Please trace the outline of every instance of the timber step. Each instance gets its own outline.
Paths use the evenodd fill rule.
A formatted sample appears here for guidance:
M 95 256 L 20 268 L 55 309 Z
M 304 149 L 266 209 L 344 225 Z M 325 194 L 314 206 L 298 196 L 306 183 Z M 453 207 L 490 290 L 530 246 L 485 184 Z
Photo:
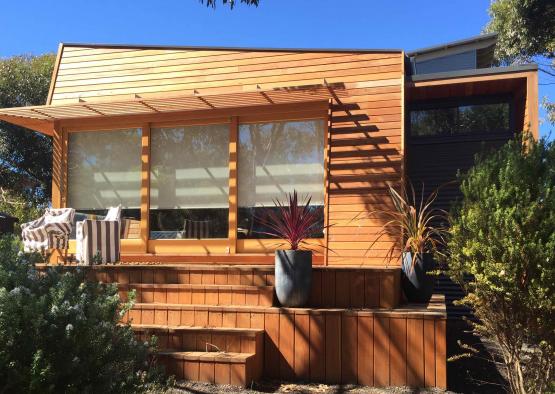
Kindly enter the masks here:
M 307 306 L 320 308 L 377 308 L 392 309 L 400 305 L 400 267 L 321 266 L 314 266 L 312 274 L 312 284 L 310 297 Z M 104 282 L 117 282 L 121 284 L 133 283 L 231 285 L 262 286 L 271 286 L 275 284 L 274 270 L 273 266 L 253 265 L 217 265 L 195 264 L 188 265 L 170 264 L 128 264 L 106 265 L 90 267 L 89 278 Z
M 200 352 L 159 352 L 157 355 L 158 362 L 166 367 L 166 372 L 170 375 L 174 375 L 177 379 L 181 379 L 206 382 L 220 384 L 228 384 L 245 387 L 251 384 L 251 382 L 261 379 L 262 373 L 262 363 L 258 361 L 257 355 L 252 353 Z
M 189 351 L 198 352 L 254 353 L 260 355 L 263 351 L 264 329 L 236 328 L 185 326 L 142 324 L 133 324 L 131 325 L 136 337 L 143 341 L 148 340 L 152 335 L 156 336 L 158 348 L 162 351 L 183 352 Z
M 317 319 L 325 315 L 339 315 L 343 314 L 385 318 L 427 318 L 433 319 L 445 317 L 445 305 L 444 300 L 442 296 L 440 301 L 433 299 L 427 306 L 419 304 L 408 304 L 392 310 L 387 310 L 380 308 L 371 309 L 309 308 L 293 308 L 250 306 L 227 306 L 137 303 L 126 315 L 122 321 L 136 324 L 182 326 L 215 327 L 233 327 L 242 328 L 267 329 L 266 319 L 278 319 L 282 316 L 295 316 L 300 315 L 311 316 Z
M 231 285 L 184 284 L 161 284 L 139 283 L 131 283 L 127 284 L 119 284 L 120 295 L 125 299 L 127 291 L 136 290 L 136 301 L 142 303 L 163 303 L 209 305 L 221 306 L 230 305 L 272 306 L 274 290 L 273 286 Z
M 107 282 L 117 282 L 122 284 L 133 283 L 183 284 L 207 284 L 232 285 L 270 286 L 274 284 L 274 266 L 232 265 L 177 265 L 173 264 L 157 265 L 139 264 L 141 265 L 122 264 L 120 265 L 108 265 L 93 267 L 90 273 L 91 279 Z
M 401 269 L 397 266 L 373 266 L 369 267 L 355 266 L 313 266 L 311 293 L 306 307 L 323 308 L 373 308 L 394 309 L 400 305 L 400 287 Z M 255 265 L 168 264 L 153 264 L 143 263 L 137 264 L 123 263 L 112 265 L 103 265 L 84 267 L 90 279 L 108 283 L 118 283 L 124 285 L 133 284 L 193 284 L 216 285 L 273 286 L 275 282 L 273 266 Z M 64 269 L 76 269 L 76 265 L 66 265 Z M 180 302 L 174 300 L 170 293 L 170 302 Z M 39 269 L 47 269 L 43 264 Z

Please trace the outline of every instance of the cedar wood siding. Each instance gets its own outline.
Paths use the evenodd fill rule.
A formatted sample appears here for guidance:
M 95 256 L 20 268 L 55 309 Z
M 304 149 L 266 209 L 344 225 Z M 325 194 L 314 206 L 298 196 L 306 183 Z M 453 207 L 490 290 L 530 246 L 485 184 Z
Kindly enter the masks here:
M 364 215 L 377 209 L 391 208 L 387 192 L 387 181 L 400 186 L 403 166 L 403 104 L 404 56 L 403 51 L 339 52 L 196 49 L 77 46 L 62 46 L 49 104 L 75 103 L 79 100 L 92 101 L 129 100 L 138 95 L 142 97 L 192 94 L 195 90 L 202 94 L 222 93 L 256 89 L 257 85 L 265 90 L 280 87 L 320 84 L 324 82 L 343 84 L 346 94 L 341 104 L 333 103 L 330 113 L 331 124 L 329 145 L 328 204 L 328 220 L 331 227 L 328 231 L 328 264 L 356 264 L 383 265 L 385 255 L 395 238 L 384 238 L 369 250 L 370 245 L 382 223 L 377 219 L 367 219 Z

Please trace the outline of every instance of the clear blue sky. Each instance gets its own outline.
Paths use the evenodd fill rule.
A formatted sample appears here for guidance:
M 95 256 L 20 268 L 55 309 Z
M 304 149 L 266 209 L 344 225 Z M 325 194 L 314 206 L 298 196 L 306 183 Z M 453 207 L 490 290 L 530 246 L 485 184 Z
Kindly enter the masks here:
M 2 5 L 0 58 L 25 53 L 38 54 L 56 51 L 59 42 L 119 43 L 140 44 L 284 47 L 367 48 L 399 48 L 410 50 L 477 35 L 489 19 L 487 11 L 490 0 L 261 0 L 258 8 L 239 5 L 232 11 L 220 4 L 215 11 L 193 0 L 5 0 Z M 540 101 L 543 96 L 555 97 L 555 85 L 540 86 Z M 543 123 L 540 134 L 547 135 L 553 126 Z M 545 81 L 540 75 L 540 83 Z

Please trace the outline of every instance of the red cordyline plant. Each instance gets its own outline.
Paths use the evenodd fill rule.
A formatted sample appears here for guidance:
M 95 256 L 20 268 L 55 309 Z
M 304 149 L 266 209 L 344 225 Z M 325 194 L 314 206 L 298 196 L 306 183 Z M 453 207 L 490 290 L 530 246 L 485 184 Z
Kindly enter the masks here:
M 302 245 L 306 244 L 305 240 L 311 235 L 320 221 L 320 217 L 317 211 L 310 208 L 311 197 L 307 195 L 303 197 L 299 202 L 298 194 L 295 189 L 292 193 L 287 193 L 283 202 L 278 199 L 273 200 L 278 212 L 271 211 L 264 217 L 258 219 L 262 224 L 268 227 L 271 231 L 262 233 L 279 238 L 284 239 L 289 246 L 291 250 L 297 250 Z
M 423 184 L 419 203 L 417 200 L 414 188 L 411 183 L 410 187 L 411 193 L 410 197 L 405 187 L 402 193 L 398 192 L 389 184 L 389 192 L 394 209 L 374 211 L 370 213 L 369 217 L 382 217 L 386 222 L 370 247 L 371 249 L 384 235 L 399 233 L 403 235 L 403 248 L 400 253 L 407 252 L 421 256 L 425 253 L 441 253 L 440 246 L 445 244 L 446 229 L 439 224 L 446 221 L 447 214 L 442 210 L 433 208 L 433 204 L 437 197 L 439 188 L 433 191 L 428 197 L 424 199 L 424 186 Z M 394 255 L 398 244 L 393 242 L 385 257 L 389 261 L 395 257 L 402 257 Z M 411 271 L 417 259 L 413 259 L 410 267 Z

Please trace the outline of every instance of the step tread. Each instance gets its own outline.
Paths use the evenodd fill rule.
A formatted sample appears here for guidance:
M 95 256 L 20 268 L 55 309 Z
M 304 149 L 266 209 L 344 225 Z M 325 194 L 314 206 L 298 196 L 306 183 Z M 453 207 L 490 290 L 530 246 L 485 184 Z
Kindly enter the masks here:
M 233 264 L 212 264 L 208 265 L 204 264 L 174 263 L 167 264 L 161 263 L 119 263 L 121 264 L 109 265 L 101 265 L 91 266 L 91 268 L 98 269 L 108 268 L 117 269 L 125 268 L 136 269 L 162 268 L 180 271 L 195 271 L 197 270 L 210 271 L 235 270 L 240 271 L 244 271 L 257 270 L 261 271 L 274 272 L 274 267 L 270 265 Z
M 159 288 L 174 289 L 197 289 L 204 290 L 202 289 L 217 290 L 249 290 L 253 291 L 262 290 L 271 291 L 275 288 L 272 286 L 241 285 L 203 284 L 174 284 L 152 283 L 128 283 L 126 284 L 119 284 L 119 286 L 126 287 L 147 288 L 151 288 L 155 289 Z
M 161 351 L 156 353 L 156 354 L 189 361 L 217 362 L 228 363 L 246 363 L 248 359 L 254 358 L 257 354 L 253 353 L 243 353 L 221 352 L 179 351 Z
M 146 324 L 131 324 L 131 326 L 134 331 L 147 330 L 157 330 L 180 331 L 185 331 L 221 333 L 230 333 L 253 336 L 264 333 L 263 329 L 242 328 L 228 327 L 207 327 L 178 325 L 168 325 Z
M 395 308 L 390 309 L 380 308 L 319 308 L 313 307 L 293 308 L 274 306 L 229 305 L 184 304 L 160 303 L 135 303 L 133 309 L 154 309 L 185 310 L 235 311 L 238 312 L 266 312 L 279 313 L 283 311 L 300 314 L 316 314 L 328 312 L 344 312 L 376 314 L 398 314 L 403 315 L 407 314 L 428 315 L 445 315 L 445 301 L 443 296 L 435 294 L 429 304 L 405 304 Z

